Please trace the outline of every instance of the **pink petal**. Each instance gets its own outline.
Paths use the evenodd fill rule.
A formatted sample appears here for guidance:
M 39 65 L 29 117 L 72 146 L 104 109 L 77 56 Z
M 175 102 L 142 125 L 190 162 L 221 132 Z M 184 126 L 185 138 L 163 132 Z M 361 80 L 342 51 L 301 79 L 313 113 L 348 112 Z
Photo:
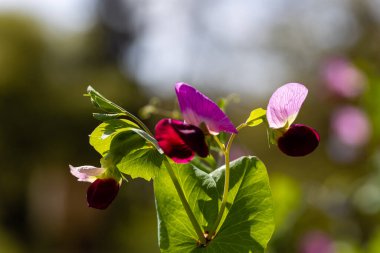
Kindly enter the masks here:
M 161 147 L 165 154 L 178 163 L 188 163 L 194 156 L 196 152 L 200 157 L 205 157 L 209 154 L 208 148 L 205 142 L 205 137 L 201 129 L 195 126 L 181 122 L 181 121 L 170 119 L 161 119 L 157 124 L 155 128 L 155 136 L 157 140 L 160 147 Z
M 96 180 L 96 177 L 102 174 L 105 170 L 104 168 L 100 168 L 88 165 L 76 167 L 69 165 L 71 174 L 79 179 L 77 180 L 79 181 L 88 182 L 92 182 Z
M 307 88 L 303 85 L 298 83 L 289 83 L 282 86 L 275 91 L 272 95 L 269 101 L 267 109 L 267 118 L 270 128 L 278 129 L 286 126 L 290 126 L 294 121 L 297 116 L 304 101 L 306 97 L 308 92 Z
M 185 83 L 177 83 L 175 87 L 176 92 L 180 108 L 183 116 L 186 123 L 199 127 L 203 121 L 211 134 L 217 134 L 222 131 L 230 133 L 237 133 L 236 129 L 230 120 L 227 116 L 213 101 L 191 86 Z

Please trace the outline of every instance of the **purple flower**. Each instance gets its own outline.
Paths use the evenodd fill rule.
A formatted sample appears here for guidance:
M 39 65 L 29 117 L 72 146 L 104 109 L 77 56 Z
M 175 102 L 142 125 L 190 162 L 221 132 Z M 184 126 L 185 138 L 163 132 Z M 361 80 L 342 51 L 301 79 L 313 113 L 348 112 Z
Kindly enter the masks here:
M 76 167 L 69 165 L 71 174 L 78 178 L 78 181 L 89 182 L 91 183 L 87 191 L 87 198 L 88 206 L 94 208 L 100 209 L 104 209 L 108 207 L 110 203 L 114 200 L 120 188 L 120 184 L 117 180 L 112 177 L 104 178 L 97 178 L 100 176 L 104 175 L 105 169 L 87 165 L 78 167 Z
M 209 152 L 205 139 L 205 134 L 211 134 L 216 135 L 220 132 L 237 133 L 236 129 L 224 112 L 210 99 L 191 86 L 185 83 L 177 83 L 175 87 L 179 105 L 185 122 L 171 119 L 164 119 L 158 122 L 155 128 L 155 136 L 158 142 L 159 146 L 163 149 L 164 153 L 178 163 L 188 163 L 196 154 L 202 157 L 206 157 Z M 206 133 L 201 130 L 204 129 Z
M 323 67 L 322 72 L 322 76 L 327 87 L 330 92 L 341 97 L 348 98 L 354 98 L 360 95 L 364 91 L 366 81 L 363 73 L 347 60 L 343 58 L 336 57 L 329 60 Z
M 176 92 L 180 108 L 184 119 L 186 123 L 199 127 L 204 123 L 210 133 L 215 135 L 221 132 L 233 133 L 237 133 L 236 129 L 230 120 L 227 116 L 213 101 L 203 94 L 191 86 L 185 83 L 177 83 L 175 87 Z
M 276 142 L 281 151 L 290 156 L 304 156 L 312 152 L 318 146 L 320 139 L 319 134 L 313 128 L 300 124 L 292 124 L 296 118 L 307 95 L 308 91 L 306 87 L 298 83 L 288 83 L 277 89 L 270 98 L 267 109 L 267 120 L 270 128 L 277 133 Z

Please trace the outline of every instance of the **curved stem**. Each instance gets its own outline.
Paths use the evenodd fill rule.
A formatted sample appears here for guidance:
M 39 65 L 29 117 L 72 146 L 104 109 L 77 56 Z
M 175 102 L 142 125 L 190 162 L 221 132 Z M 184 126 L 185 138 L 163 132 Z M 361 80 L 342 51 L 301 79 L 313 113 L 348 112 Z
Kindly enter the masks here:
M 213 136 L 215 141 L 218 145 L 223 153 L 225 154 L 226 151 L 225 146 L 225 145 L 220 142 L 219 138 L 215 135 Z
M 207 238 L 210 241 L 215 234 L 218 228 L 223 217 L 227 202 L 229 189 L 230 169 L 230 151 L 233 141 L 237 134 L 232 134 L 229 139 L 226 148 L 224 149 L 225 159 L 225 176 L 224 189 L 221 206 L 219 211 L 218 216 L 214 224 L 214 225 L 209 232 Z M 244 123 L 240 125 L 237 128 L 238 131 L 245 127 L 247 125 Z
M 180 185 L 171 165 L 170 165 L 169 161 L 165 158 L 163 161 L 168 171 L 172 181 L 176 189 L 181 201 L 184 208 L 194 228 L 194 229 L 197 234 L 201 245 L 206 245 L 206 239 L 202 230 L 199 224 L 196 219 L 194 214 L 191 209 L 189 204 L 183 191 L 181 185 Z
M 225 176 L 224 189 L 221 206 L 219 211 L 218 216 L 214 224 L 214 225 L 209 232 L 207 238 L 210 239 L 213 237 L 218 227 L 223 216 L 224 212 L 227 202 L 229 188 L 230 168 L 230 159 L 229 155 L 232 142 L 236 135 L 237 134 L 232 134 L 228 142 L 225 153 Z
M 132 114 L 120 107 L 121 111 L 126 114 L 126 116 L 130 117 L 131 118 L 142 128 L 143 128 L 143 130 L 153 137 L 153 135 L 146 125 L 138 118 Z

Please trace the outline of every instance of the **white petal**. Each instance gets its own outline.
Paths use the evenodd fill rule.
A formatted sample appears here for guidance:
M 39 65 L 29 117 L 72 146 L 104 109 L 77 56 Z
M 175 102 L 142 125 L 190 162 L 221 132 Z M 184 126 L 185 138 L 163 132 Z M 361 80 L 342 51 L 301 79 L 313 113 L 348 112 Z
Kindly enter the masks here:
M 97 176 L 101 175 L 105 170 L 104 168 L 100 168 L 88 165 L 76 167 L 69 165 L 71 174 L 79 179 L 78 180 L 78 181 L 91 182 L 95 181 Z

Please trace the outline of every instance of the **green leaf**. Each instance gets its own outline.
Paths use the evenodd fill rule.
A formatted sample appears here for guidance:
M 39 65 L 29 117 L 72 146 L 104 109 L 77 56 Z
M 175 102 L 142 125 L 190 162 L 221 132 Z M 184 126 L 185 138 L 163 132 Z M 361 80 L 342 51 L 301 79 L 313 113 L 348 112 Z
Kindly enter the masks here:
M 190 163 L 196 167 L 208 173 L 213 171 L 217 168 L 217 164 L 214 158 L 210 153 L 207 157 L 203 158 L 198 156 L 194 157 L 192 161 Z
M 116 136 L 120 133 L 128 131 L 132 131 L 132 129 L 137 129 L 139 128 L 136 124 L 131 121 L 124 119 L 116 119 L 110 120 L 105 122 L 101 124 L 91 133 L 90 138 L 90 143 L 95 149 L 99 153 L 103 156 L 107 155 L 110 149 L 112 140 Z
M 102 121 L 106 121 L 119 118 L 119 117 L 124 116 L 125 116 L 125 113 L 93 113 L 93 117 L 98 120 Z
M 274 229 L 274 219 L 272 197 L 265 165 L 255 157 L 243 157 L 230 163 L 231 167 L 230 189 L 227 207 L 222 223 L 214 239 L 210 241 L 206 247 L 197 247 L 197 237 L 185 212 L 175 189 L 166 170 L 162 169 L 154 181 L 154 185 L 159 223 L 159 239 L 161 252 L 184 252 L 233 253 L 263 253 Z M 196 218 L 205 232 L 212 226 L 215 221 L 223 193 L 225 166 L 220 168 L 209 174 L 189 165 L 175 165 L 175 172 L 183 189 Z
M 159 233 L 159 241 L 162 252 L 189 252 L 196 248 L 197 238 L 198 238 L 186 213 L 184 210 L 180 200 L 168 173 L 166 168 L 162 167 L 159 174 L 154 181 L 154 188 L 155 192 L 158 217 Z M 211 175 L 189 165 L 171 164 L 188 201 L 198 221 L 201 225 L 202 229 L 207 230 L 212 226 L 216 219 L 218 210 L 218 196 L 220 195 L 217 190 L 216 184 Z
M 156 149 L 144 146 L 146 147 L 134 150 L 123 157 L 117 166 L 120 171 L 125 174 L 129 175 L 133 178 L 139 177 L 149 181 L 157 176 L 162 162 L 163 156 L 158 153 Z
M 124 113 L 125 111 L 124 109 L 112 102 L 106 98 L 90 86 L 88 86 L 87 91 L 87 92 L 91 99 L 91 101 L 95 106 L 108 113 Z
M 250 115 L 246 121 L 246 125 L 250 127 L 253 127 L 258 125 L 265 121 L 266 114 L 266 110 L 262 108 L 258 108 L 251 111 Z
M 144 139 L 139 136 L 132 131 L 123 131 L 114 136 L 111 142 L 109 151 L 115 164 L 118 164 L 122 159 L 124 157 L 134 151 L 138 149 L 143 148 L 146 143 Z

